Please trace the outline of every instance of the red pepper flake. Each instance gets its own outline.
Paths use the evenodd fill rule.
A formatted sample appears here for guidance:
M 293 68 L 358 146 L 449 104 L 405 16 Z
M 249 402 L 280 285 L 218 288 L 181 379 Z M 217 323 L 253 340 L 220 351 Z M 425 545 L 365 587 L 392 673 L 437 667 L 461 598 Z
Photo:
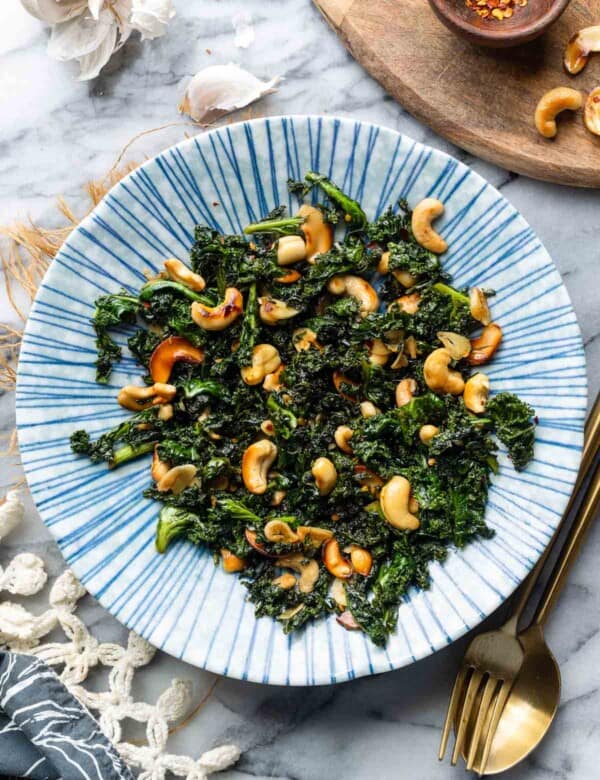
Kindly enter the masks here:
M 465 5 L 476 13 L 479 17 L 484 19 L 501 21 L 512 17 L 515 9 L 526 6 L 529 0 L 465 0 Z

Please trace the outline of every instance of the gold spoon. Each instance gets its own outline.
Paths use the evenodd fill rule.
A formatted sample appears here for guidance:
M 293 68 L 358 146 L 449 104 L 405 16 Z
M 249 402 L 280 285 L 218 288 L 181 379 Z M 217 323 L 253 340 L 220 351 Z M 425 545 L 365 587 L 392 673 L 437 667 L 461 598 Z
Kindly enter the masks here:
M 596 515 L 600 502 L 600 466 L 597 465 L 579 511 L 551 574 L 530 626 L 518 635 L 524 654 L 522 665 L 517 678 L 509 694 L 492 741 L 488 743 L 486 752 L 485 740 L 480 738 L 472 766 L 477 773 L 494 774 L 507 770 L 525 758 L 540 742 L 550 727 L 559 705 L 561 684 L 559 667 L 544 638 L 543 627 L 577 557 L 586 534 Z M 597 398 L 586 429 L 586 442 L 578 484 L 584 479 L 598 450 L 598 439 L 600 428 L 600 405 Z M 480 731 L 484 736 L 487 732 L 492 711 Z M 470 722 L 468 730 L 472 733 L 476 723 Z

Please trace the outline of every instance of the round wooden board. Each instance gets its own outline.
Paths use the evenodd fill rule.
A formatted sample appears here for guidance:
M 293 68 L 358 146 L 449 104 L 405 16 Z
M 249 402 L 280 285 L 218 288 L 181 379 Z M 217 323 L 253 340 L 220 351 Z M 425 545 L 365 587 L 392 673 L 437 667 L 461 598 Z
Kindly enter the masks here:
M 512 171 L 547 181 L 585 187 L 600 187 L 600 138 L 586 131 L 581 112 L 566 112 L 560 116 L 558 136 L 552 140 L 543 139 L 535 130 L 532 117 L 537 103 L 544 91 L 557 86 L 572 86 L 586 93 L 600 84 L 600 55 L 593 55 L 584 71 L 575 77 L 568 76 L 562 65 L 564 47 L 570 36 L 579 29 L 600 22 L 600 0 L 573 0 L 564 14 L 541 39 L 515 49 L 491 50 L 477 47 L 455 36 L 438 21 L 426 0 L 314 0 L 353 55 L 406 109 L 445 138 L 472 153 Z

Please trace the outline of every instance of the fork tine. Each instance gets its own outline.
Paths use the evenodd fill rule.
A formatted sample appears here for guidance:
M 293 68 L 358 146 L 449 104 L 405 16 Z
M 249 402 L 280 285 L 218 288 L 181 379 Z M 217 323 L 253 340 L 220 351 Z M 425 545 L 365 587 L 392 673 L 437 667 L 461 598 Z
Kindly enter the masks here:
M 481 734 L 486 718 L 489 713 L 491 701 L 499 682 L 497 677 L 490 676 L 485 685 L 480 704 L 475 726 L 471 738 L 466 766 L 467 771 L 472 771 Z
M 483 677 L 483 673 L 477 669 L 473 669 L 463 704 L 462 712 L 451 761 L 451 765 L 456 765 L 459 756 L 462 749 L 467 727 L 478 689 Z
M 457 675 L 451 695 L 442 734 L 438 758 L 439 762 L 443 759 L 447 746 L 450 731 L 455 715 L 460 697 L 467 674 L 468 668 L 463 664 Z
M 481 778 L 485 773 L 494 737 L 506 702 L 512 686 L 512 680 L 505 680 L 502 685 L 496 699 L 491 720 L 487 732 L 482 758 L 478 772 Z

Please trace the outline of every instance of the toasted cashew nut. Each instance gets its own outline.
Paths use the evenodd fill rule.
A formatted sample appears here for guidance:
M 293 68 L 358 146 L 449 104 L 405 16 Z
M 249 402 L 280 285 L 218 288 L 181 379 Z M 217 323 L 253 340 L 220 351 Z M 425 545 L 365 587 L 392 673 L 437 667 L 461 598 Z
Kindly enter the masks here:
M 284 386 L 280 379 L 281 374 L 285 367 L 283 363 L 273 372 L 269 373 L 266 375 L 262 384 L 263 389 L 267 392 L 280 391 Z
M 277 325 L 278 323 L 292 318 L 298 314 L 299 310 L 287 305 L 284 301 L 262 297 L 258 299 L 260 304 L 259 311 L 260 318 L 265 324 L 272 325 Z
M 481 414 L 485 409 L 489 393 L 490 383 L 488 376 L 483 373 L 479 372 L 469 378 L 465 385 L 463 396 L 463 400 L 466 408 L 476 414 Z
M 264 493 L 267 488 L 267 479 L 269 469 L 275 460 L 278 452 L 276 445 L 272 441 L 266 440 L 260 440 L 249 446 L 244 452 L 242 459 L 242 478 L 245 486 L 249 492 L 259 495 Z
M 556 116 L 561 112 L 565 110 L 576 110 L 580 108 L 582 104 L 582 96 L 580 91 L 567 87 L 557 87 L 546 92 L 539 101 L 535 112 L 534 119 L 536 128 L 543 137 L 550 138 L 554 138 L 557 134 L 557 129 Z
M 329 594 L 333 599 L 340 610 L 344 610 L 347 606 L 347 599 L 345 586 L 342 580 L 335 578 L 332 582 L 329 589 Z
M 282 503 L 286 496 L 286 491 L 281 489 L 274 492 L 270 502 L 270 506 L 278 506 Z
M 333 532 L 319 527 L 309 526 L 299 526 L 297 532 L 302 542 L 306 544 L 309 540 L 312 547 L 320 547 L 322 543 L 333 537 Z
M 298 583 L 298 587 L 301 593 L 311 593 L 319 577 L 319 565 L 315 560 L 306 558 L 303 554 L 298 553 L 282 557 L 277 559 L 277 564 L 283 568 L 289 568 L 301 574 Z
M 385 518 L 389 524 L 398 529 L 403 530 L 416 530 L 420 524 L 419 519 L 409 511 L 409 502 L 411 486 L 407 479 L 401 476 L 393 476 L 382 488 L 380 496 L 380 505 Z
M 235 288 L 232 287 L 225 290 L 225 296 L 223 302 L 214 307 L 210 307 L 200 302 L 193 302 L 191 306 L 191 314 L 192 318 L 197 325 L 205 330 L 216 331 L 225 329 L 230 325 L 239 317 L 243 310 L 243 298 L 241 293 Z
M 329 458 L 323 457 L 319 457 L 313 463 L 311 471 L 320 494 L 327 495 L 332 491 L 336 484 L 338 475 L 334 464 Z
M 437 333 L 438 339 L 442 342 L 443 346 L 448 350 L 453 360 L 458 360 L 468 356 L 471 350 L 471 343 L 468 338 L 457 333 L 451 332 L 441 331 Z
M 397 407 L 401 407 L 407 405 L 412 400 L 414 392 L 416 391 L 417 387 L 416 381 L 411 378 L 402 379 L 397 385 L 395 392 L 395 398 Z
M 586 65 L 591 53 L 596 52 L 600 52 L 600 24 L 582 29 L 572 36 L 567 45 L 564 56 L 564 66 L 568 73 L 574 75 L 580 72 Z
M 193 290 L 200 292 L 205 288 L 206 284 L 204 278 L 200 275 L 195 273 L 180 260 L 174 258 L 170 258 L 164 261 L 165 268 L 169 277 L 174 280 L 179 282 Z
M 160 406 L 157 417 L 162 421 L 168 421 L 173 417 L 174 413 L 174 408 L 172 404 L 168 403 L 165 403 Z
M 204 350 L 191 344 L 187 339 L 179 336 L 170 336 L 162 341 L 154 350 L 149 361 L 149 370 L 154 382 L 168 382 L 173 367 L 176 362 L 203 363 L 204 358 Z
M 226 573 L 233 573 L 241 571 L 245 568 L 246 563 L 244 559 L 237 556 L 226 548 L 222 548 L 220 551 L 223 563 L 223 568 Z
M 501 343 L 502 337 L 502 329 L 497 323 L 489 323 L 483 330 L 480 336 L 470 342 L 471 350 L 468 359 L 469 364 L 474 365 L 482 365 L 488 362 L 492 357 Z
M 365 401 L 360 403 L 360 409 L 362 417 L 367 419 L 376 416 L 381 413 L 381 410 L 377 407 L 370 401 Z
M 157 484 L 157 491 L 162 492 L 170 491 L 176 496 L 192 484 L 196 476 L 197 468 L 191 464 L 186 464 L 173 467 L 167 471 Z
M 414 286 L 417 280 L 417 278 L 405 270 L 396 269 L 391 272 L 396 279 L 396 280 L 406 288 L 410 288 Z M 386 251 L 382 255 L 377 267 L 378 272 L 383 275 L 389 274 L 389 268 L 390 252 Z
M 416 205 L 412 213 L 411 224 L 413 234 L 417 242 L 426 249 L 437 254 L 444 253 L 447 249 L 447 243 L 433 228 L 431 223 L 444 212 L 444 206 L 439 200 L 432 198 L 425 198 Z
M 426 358 L 423 369 L 423 373 L 425 381 L 429 388 L 435 393 L 443 394 L 448 393 L 455 395 L 459 395 L 463 392 L 464 386 L 464 381 L 460 373 L 449 368 L 451 360 L 451 356 L 448 350 L 444 348 L 440 348 L 435 350 Z
M 491 315 L 487 298 L 482 289 L 478 287 L 469 289 L 470 313 L 473 318 L 486 326 L 491 322 Z
M 369 345 L 369 360 L 373 365 L 382 366 L 386 365 L 389 357 L 392 352 L 381 339 L 375 337 Z
M 277 263 L 281 266 L 286 266 L 306 259 L 307 251 L 307 247 L 305 242 L 301 236 L 292 235 L 279 238 L 277 245 Z
M 373 559 L 371 553 L 367 550 L 357 545 L 353 544 L 349 548 L 350 558 L 354 571 L 363 576 L 367 576 L 371 573 Z
M 175 386 L 159 382 L 149 386 L 140 387 L 132 385 L 124 386 L 119 392 L 117 396 L 117 400 L 120 405 L 125 408 L 132 411 L 141 411 L 159 403 L 161 404 L 174 398 L 177 391 Z
M 240 372 L 244 382 L 249 385 L 256 385 L 261 383 L 270 374 L 276 371 L 281 366 L 281 359 L 278 350 L 273 346 L 269 344 L 260 344 L 253 347 L 252 358 L 252 365 L 243 367 Z
M 409 295 L 404 295 L 395 300 L 396 305 L 397 304 L 401 311 L 407 314 L 415 314 L 419 308 L 421 298 L 420 293 L 416 292 Z
M 416 515 L 418 513 L 419 509 L 419 504 L 417 500 L 411 495 L 409 499 L 408 506 L 409 512 Z
M 332 226 L 324 221 L 322 210 L 306 204 L 303 204 L 298 211 L 298 215 L 305 218 L 304 222 L 300 227 L 305 236 L 306 244 L 306 258 L 309 262 L 314 263 L 316 254 L 325 253 L 329 251 L 333 245 L 333 230 Z
M 311 328 L 298 328 L 292 332 L 292 340 L 295 350 L 298 352 L 304 351 L 309 349 L 313 346 L 321 351 L 323 348 L 318 342 L 316 333 Z
M 333 295 L 346 295 L 356 298 L 359 303 L 359 307 L 361 316 L 365 316 L 370 312 L 374 312 L 378 310 L 379 306 L 379 298 L 374 288 L 364 279 L 358 276 L 347 274 L 343 274 L 332 277 L 328 283 L 327 288 Z
M 271 542 L 276 543 L 293 544 L 299 542 L 300 538 L 286 522 L 279 520 L 270 520 L 264 527 L 263 532 L 266 539 Z
M 339 449 L 348 454 L 353 452 L 352 448 L 349 443 L 350 440 L 353 435 L 352 429 L 346 425 L 341 425 L 336 428 L 334 435 L 334 439 Z
M 600 136 L 600 87 L 595 87 L 589 94 L 586 100 L 584 111 L 584 123 L 586 127 L 592 134 Z
M 166 462 L 161 460 L 158 454 L 158 445 L 155 445 L 153 453 L 152 463 L 151 470 L 151 475 L 155 482 L 157 482 L 161 480 L 169 470 L 169 464 Z
M 424 445 L 428 446 L 431 441 L 435 436 L 439 434 L 440 430 L 437 426 L 428 424 L 424 424 L 419 430 L 419 439 Z
M 296 586 L 297 580 L 293 574 L 287 572 L 272 580 L 272 584 L 285 590 L 288 590 Z
M 352 575 L 353 571 L 352 566 L 348 560 L 344 558 L 341 553 L 338 541 L 333 537 L 324 544 L 322 556 L 327 571 L 335 577 L 341 579 L 347 579 Z

